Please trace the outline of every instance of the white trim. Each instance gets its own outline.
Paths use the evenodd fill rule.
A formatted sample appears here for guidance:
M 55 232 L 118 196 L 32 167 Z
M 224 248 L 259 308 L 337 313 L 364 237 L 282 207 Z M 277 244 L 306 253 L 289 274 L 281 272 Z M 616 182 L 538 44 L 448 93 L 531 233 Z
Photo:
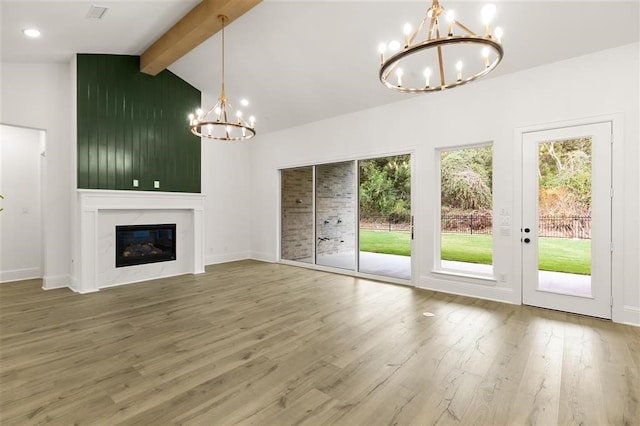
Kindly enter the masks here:
M 450 269 L 442 269 L 438 270 L 432 270 L 431 273 L 437 275 L 441 275 L 447 277 L 457 278 L 472 279 L 474 283 L 482 285 L 493 286 L 497 285 L 497 279 L 492 275 L 485 275 L 475 274 L 467 272 L 462 272 L 462 270 Z
M 278 263 L 278 261 L 277 257 L 272 254 L 273 253 L 251 251 L 249 257 L 250 259 L 269 263 Z M 299 265 L 295 265 L 293 266 L 297 266 Z
M 468 279 L 464 281 L 459 280 L 461 277 L 457 276 L 458 280 L 446 280 L 425 276 L 421 276 L 417 288 L 420 288 L 450 294 L 505 303 L 512 304 L 519 304 L 513 302 L 513 292 L 510 288 L 498 287 L 483 285 L 478 285 L 478 282 Z
M 640 307 L 635 307 L 626 305 L 622 307 L 622 311 L 618 318 L 615 318 L 615 322 L 618 322 L 624 324 L 633 326 L 640 327 Z
M 231 262 L 250 259 L 251 257 L 251 252 L 242 252 L 228 253 L 220 255 L 215 255 L 206 257 L 205 261 L 205 265 L 212 265 Z
M 25 280 L 33 279 L 37 279 L 42 277 L 42 268 L 37 267 L 33 268 L 29 268 L 12 270 L 0 271 L 0 283 L 4 283 Z
M 68 288 L 75 292 L 75 289 L 71 286 L 71 281 L 69 275 L 59 275 L 55 276 L 45 276 L 41 279 L 43 280 L 42 287 L 43 290 L 50 290 L 64 288 Z

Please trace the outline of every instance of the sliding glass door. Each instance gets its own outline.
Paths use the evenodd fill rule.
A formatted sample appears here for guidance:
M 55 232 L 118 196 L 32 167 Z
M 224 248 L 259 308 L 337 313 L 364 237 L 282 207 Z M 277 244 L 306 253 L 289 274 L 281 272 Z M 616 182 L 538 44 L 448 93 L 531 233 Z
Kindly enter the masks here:
M 411 168 L 410 155 L 399 155 L 359 161 L 359 272 L 402 279 L 411 279 L 411 247 L 412 239 L 411 190 Z
M 411 166 L 410 155 L 393 156 L 357 161 L 349 161 L 294 168 L 281 170 L 281 260 L 312 264 L 324 267 L 389 277 L 402 280 L 411 280 L 411 264 L 412 222 L 410 197 Z
M 314 263 L 314 246 L 313 225 L 314 220 L 313 205 L 314 201 L 313 192 L 313 166 L 281 170 L 281 259 L 309 263 Z
M 355 270 L 356 222 L 356 177 L 354 161 L 316 165 L 316 264 L 343 269 Z

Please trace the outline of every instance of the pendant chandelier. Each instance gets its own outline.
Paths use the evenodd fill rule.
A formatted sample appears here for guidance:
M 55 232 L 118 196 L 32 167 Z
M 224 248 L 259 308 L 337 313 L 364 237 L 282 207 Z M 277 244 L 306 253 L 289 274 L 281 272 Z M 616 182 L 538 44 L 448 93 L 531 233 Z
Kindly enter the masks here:
M 379 49 L 381 64 L 379 72 L 379 79 L 387 88 L 404 93 L 415 93 L 441 91 L 462 85 L 477 79 L 489 73 L 499 64 L 503 57 L 502 30 L 497 26 L 492 34 L 490 24 L 497 8 L 491 4 L 485 5 L 481 11 L 481 19 L 484 26 L 484 35 L 478 35 L 457 20 L 455 13 L 451 10 L 447 11 L 440 5 L 438 0 L 434 1 L 415 31 L 408 22 L 404 27 L 404 47 L 397 41 L 379 44 Z M 446 19 L 446 27 L 441 29 L 440 17 Z
M 234 109 L 227 99 L 225 92 L 225 39 L 224 34 L 225 21 L 228 21 L 228 17 L 224 15 L 219 15 L 222 25 L 222 57 L 221 61 L 222 75 L 221 93 L 217 102 L 212 108 L 205 112 L 200 109 L 189 115 L 190 130 L 193 134 L 202 138 L 206 138 L 225 141 L 237 141 L 250 139 L 256 134 L 254 126 L 255 118 L 250 116 L 247 123 L 244 117 L 242 111 Z M 248 101 L 242 99 L 240 103 L 244 106 L 248 106 Z

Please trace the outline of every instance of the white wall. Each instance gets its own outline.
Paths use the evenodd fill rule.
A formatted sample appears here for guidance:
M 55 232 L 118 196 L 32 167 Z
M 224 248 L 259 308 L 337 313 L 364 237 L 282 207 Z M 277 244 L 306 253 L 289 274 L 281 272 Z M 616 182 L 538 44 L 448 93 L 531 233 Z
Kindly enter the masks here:
M 614 236 L 620 243 L 615 253 L 614 266 L 619 282 L 614 282 L 614 321 L 640 324 L 640 265 L 638 236 L 640 211 L 638 186 L 640 181 L 637 164 L 639 145 L 638 117 L 639 113 L 638 56 L 639 45 L 636 43 L 505 76 L 490 78 L 447 92 L 407 97 L 404 101 L 262 136 L 256 139 L 252 149 L 251 211 L 261 213 L 251 215 L 251 241 L 252 257 L 269 261 L 277 261 L 278 229 L 278 168 L 339 160 L 377 156 L 397 152 L 415 150 L 413 211 L 416 219 L 415 262 L 416 285 L 440 290 L 515 303 L 521 303 L 519 255 L 519 219 L 520 141 L 515 138 L 518 129 L 546 123 L 553 123 L 606 115 L 615 115 L 619 126 L 614 149 L 614 184 L 617 188 L 614 203 Z M 506 206 L 513 212 L 511 237 L 494 236 L 494 269 L 497 274 L 506 274 L 507 280 L 488 285 L 473 280 L 445 279 L 431 272 L 434 262 L 434 226 L 437 222 L 434 200 L 438 192 L 435 168 L 435 148 L 490 141 L 494 143 L 494 204 L 496 211 Z
M 5 197 L 1 204 L 4 209 L 0 214 L 0 282 L 13 281 L 41 277 L 43 252 L 41 200 L 41 155 L 44 151 L 44 132 L 32 129 L 0 125 L 0 193 Z
M 70 110 L 70 78 L 67 64 L 30 64 L 2 63 L 1 84 L 1 100 L 2 104 L 0 122 L 4 124 L 42 129 L 46 132 L 46 166 L 44 170 L 43 188 L 44 234 L 44 276 L 43 287 L 50 288 L 65 286 L 69 284 L 70 260 L 70 204 L 71 200 L 70 182 L 71 174 L 75 169 L 70 159 L 71 147 Z
M 205 207 L 205 264 L 212 264 L 249 258 L 250 252 L 250 197 L 249 184 L 251 161 L 250 148 L 254 141 L 225 142 L 202 139 L 202 162 L 201 167 L 202 173 L 201 188 L 202 194 L 206 196 Z M 203 93 L 202 98 L 202 108 L 208 108 L 216 102 L 216 98 L 207 94 Z

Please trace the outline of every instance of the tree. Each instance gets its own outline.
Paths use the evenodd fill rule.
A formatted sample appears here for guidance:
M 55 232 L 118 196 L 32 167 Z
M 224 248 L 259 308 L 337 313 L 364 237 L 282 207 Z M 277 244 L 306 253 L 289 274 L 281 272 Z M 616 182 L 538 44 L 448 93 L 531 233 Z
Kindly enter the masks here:
M 391 216 L 399 220 L 407 220 L 410 214 L 410 185 L 411 175 L 409 154 L 365 160 L 360 162 L 360 210 L 362 215 L 375 216 Z
M 441 204 L 444 210 L 490 210 L 492 206 L 492 147 L 486 146 L 445 151 L 441 152 Z
M 552 141 L 541 143 L 539 149 L 538 171 L 539 177 L 539 203 L 542 215 L 564 215 L 569 216 L 590 215 L 591 209 L 591 138 L 580 138 L 570 140 Z

